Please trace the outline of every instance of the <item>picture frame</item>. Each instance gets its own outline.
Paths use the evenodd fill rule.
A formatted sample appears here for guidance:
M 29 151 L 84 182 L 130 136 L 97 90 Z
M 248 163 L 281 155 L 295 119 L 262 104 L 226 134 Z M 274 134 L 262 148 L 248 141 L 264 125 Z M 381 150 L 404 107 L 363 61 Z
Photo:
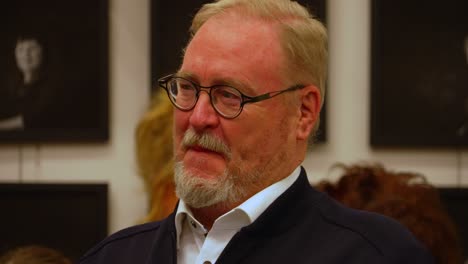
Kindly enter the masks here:
M 108 140 L 109 134 L 108 122 L 109 118 L 108 101 L 109 96 L 108 79 L 108 0 L 57 1 L 51 0 L 36 1 L 32 0 L 22 0 L 3 3 L 0 27 L 2 34 L 0 44 L 0 113 L 0 143 L 5 143 L 92 142 L 104 142 Z
M 373 147 L 423 147 L 449 148 L 468 146 L 468 17 L 466 13 L 468 1 L 450 0 L 445 1 L 429 0 L 424 2 L 396 0 L 394 1 L 372 1 L 372 22 L 371 103 L 371 135 L 370 142 Z
M 463 254 L 463 263 L 467 263 L 468 259 L 468 210 L 466 210 L 468 202 L 468 188 L 454 187 L 439 187 L 438 189 L 442 203 L 446 211 L 453 221 L 455 225 L 456 231 L 459 237 L 461 243 Z
M 109 203 L 108 192 L 109 188 L 107 183 L 54 183 L 0 183 L 0 206 L 6 213 L 2 215 L 2 224 L 0 228 L 0 255 L 15 248 L 32 245 L 38 245 L 55 249 L 72 259 L 74 263 L 92 247 L 108 236 L 109 229 L 108 218 Z
M 191 21 L 196 12 L 203 4 L 212 2 L 208 0 L 195 0 L 191 1 L 177 0 L 172 1 L 155 0 L 151 2 L 151 75 L 152 77 L 151 84 L 152 94 L 158 88 L 157 83 L 158 78 L 171 74 L 176 72 L 182 61 L 183 49 L 187 44 L 190 36 L 189 31 Z M 300 0 L 298 2 L 304 5 L 316 15 L 322 22 L 326 24 L 326 0 Z M 321 122 L 316 135 L 316 141 L 319 143 L 326 141 L 326 114 L 325 105 L 322 109 L 320 118 Z M 172 18 L 177 17 L 177 19 Z

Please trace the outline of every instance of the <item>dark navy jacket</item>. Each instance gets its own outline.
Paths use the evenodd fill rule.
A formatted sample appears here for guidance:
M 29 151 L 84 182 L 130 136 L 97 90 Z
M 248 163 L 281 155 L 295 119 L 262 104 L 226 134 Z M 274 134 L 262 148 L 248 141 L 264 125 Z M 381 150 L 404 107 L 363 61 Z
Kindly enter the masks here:
M 381 215 L 350 209 L 339 204 L 310 186 L 304 168 L 296 182 L 272 204 L 266 210 L 259 218 L 250 225 L 243 228 L 234 236 L 220 256 L 216 263 L 303 263 L 326 264 L 339 263 L 354 264 L 375 264 L 398 263 L 419 264 L 433 263 L 432 257 L 403 226 L 392 220 Z M 164 264 L 177 262 L 175 212 L 165 220 L 128 228 L 113 234 L 97 245 L 82 257 L 80 264 L 116 264 L 123 263 L 136 264 L 143 263 Z

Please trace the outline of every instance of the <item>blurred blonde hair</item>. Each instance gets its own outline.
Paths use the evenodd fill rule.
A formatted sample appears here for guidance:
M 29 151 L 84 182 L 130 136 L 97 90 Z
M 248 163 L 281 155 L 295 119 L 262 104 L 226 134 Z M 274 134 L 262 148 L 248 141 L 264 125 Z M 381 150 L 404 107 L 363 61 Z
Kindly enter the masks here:
M 143 222 L 159 220 L 170 214 L 174 208 L 177 201 L 173 178 L 174 165 L 173 156 L 173 140 L 172 136 L 173 116 L 173 106 L 167 98 L 165 92 L 161 90 L 156 93 L 153 98 L 150 109 L 146 112 L 140 120 L 136 128 L 135 134 L 136 148 L 136 156 L 139 174 L 143 179 L 149 200 L 149 210 L 148 215 L 144 218 Z

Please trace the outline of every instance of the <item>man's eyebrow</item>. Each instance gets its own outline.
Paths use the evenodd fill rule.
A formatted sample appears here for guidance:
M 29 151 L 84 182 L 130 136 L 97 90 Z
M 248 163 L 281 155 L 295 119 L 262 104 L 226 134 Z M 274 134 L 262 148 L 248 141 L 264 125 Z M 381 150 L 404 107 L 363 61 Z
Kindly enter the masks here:
M 241 92 L 246 94 L 244 95 L 248 95 L 251 96 L 255 94 L 254 88 L 253 90 L 250 85 L 248 85 L 245 83 L 232 78 L 227 77 L 229 78 L 225 78 L 215 79 L 214 82 L 215 84 L 224 85 L 230 86 L 235 88 L 239 90 Z
M 177 71 L 174 75 L 178 77 L 181 77 L 187 79 L 192 80 L 196 79 L 194 74 L 190 74 L 192 73 Z
M 244 93 L 249 96 L 253 96 L 256 94 L 255 90 L 251 88 L 251 86 L 232 78 L 228 77 L 224 78 L 216 78 L 211 82 L 210 86 L 219 85 L 225 85 L 233 87 Z M 189 72 L 184 72 L 180 71 L 175 74 L 175 76 L 185 78 L 192 81 L 199 83 L 199 79 L 196 75 Z

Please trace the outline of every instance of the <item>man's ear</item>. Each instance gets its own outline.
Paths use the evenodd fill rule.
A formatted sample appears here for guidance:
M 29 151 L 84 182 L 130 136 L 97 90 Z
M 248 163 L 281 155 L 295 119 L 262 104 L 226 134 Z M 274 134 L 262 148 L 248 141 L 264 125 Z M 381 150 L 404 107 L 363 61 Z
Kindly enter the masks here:
M 297 128 L 297 140 L 307 140 L 319 118 L 320 111 L 321 105 L 321 97 L 319 89 L 315 85 L 310 85 L 301 89 L 302 94 L 301 99 L 300 116 Z

